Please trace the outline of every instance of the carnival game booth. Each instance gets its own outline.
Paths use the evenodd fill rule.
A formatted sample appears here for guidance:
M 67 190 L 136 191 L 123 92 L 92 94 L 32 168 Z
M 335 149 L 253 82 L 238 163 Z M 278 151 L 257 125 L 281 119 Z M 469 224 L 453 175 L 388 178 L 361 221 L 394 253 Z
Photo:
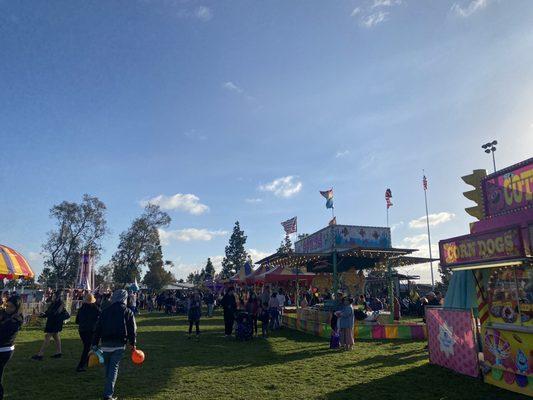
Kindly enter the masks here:
M 475 287 L 477 319 L 473 329 L 474 337 L 479 337 L 480 355 L 479 359 L 485 382 L 533 397 L 533 197 L 533 158 L 486 176 L 483 170 L 478 170 L 462 179 L 476 188 L 464 194 L 470 199 L 475 200 L 474 192 L 479 191 L 478 208 L 466 209 L 481 220 L 470 225 L 470 234 L 440 241 L 441 266 L 452 269 L 454 275 L 466 281 L 470 280 Z M 457 325 L 450 317 L 440 317 L 438 327 L 430 337 L 430 349 L 433 335 L 442 335 L 447 361 L 458 363 L 471 343 L 461 340 L 461 336 L 454 330 Z M 469 284 L 464 284 L 465 291 L 471 290 Z M 466 334 L 472 336 L 466 328 Z
M 364 293 L 365 280 L 363 271 L 385 265 L 389 275 L 388 284 L 389 298 L 394 299 L 393 268 L 422 263 L 428 263 L 431 259 L 411 256 L 417 249 L 401 249 L 392 247 L 390 229 L 382 227 L 372 227 L 348 225 L 333 225 L 322 229 L 300 240 L 295 243 L 295 252 L 290 254 L 274 254 L 258 262 L 259 265 L 269 264 L 271 268 L 283 267 L 290 270 L 297 268 L 302 271 L 312 272 L 316 274 L 311 286 L 331 290 L 335 293 L 340 290 L 355 297 Z M 367 321 L 356 322 L 354 329 L 355 337 L 359 339 L 425 339 L 427 336 L 425 324 L 394 322 L 394 308 L 387 315 L 386 319 L 372 318 Z M 329 337 L 330 333 L 329 323 L 332 305 L 326 303 L 304 309 L 299 309 L 297 314 L 284 314 L 283 321 L 286 326 L 320 336 Z

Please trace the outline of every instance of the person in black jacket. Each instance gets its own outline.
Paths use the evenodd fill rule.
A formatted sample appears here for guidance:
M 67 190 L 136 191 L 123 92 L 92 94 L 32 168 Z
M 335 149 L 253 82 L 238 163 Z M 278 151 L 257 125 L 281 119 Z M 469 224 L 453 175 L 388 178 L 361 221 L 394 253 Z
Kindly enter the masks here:
M 62 291 L 58 290 L 53 294 L 51 303 L 44 314 L 40 316 L 47 319 L 44 332 L 45 332 L 45 338 L 41 347 L 38 353 L 32 357 L 33 360 L 42 361 L 45 349 L 48 345 L 52 337 L 56 345 L 56 352 L 51 358 L 62 358 L 62 353 L 61 342 L 59 334 L 63 328 L 64 320 L 68 317 L 65 308 L 65 304 L 62 299 Z
M 113 293 L 110 306 L 103 310 L 97 322 L 93 340 L 93 345 L 97 346 L 101 340 L 101 349 L 103 353 L 105 370 L 104 400 L 115 400 L 113 396 L 119 368 L 119 364 L 124 354 L 125 348 L 128 341 L 133 351 L 135 349 L 136 337 L 136 325 L 135 318 L 132 311 L 126 306 L 127 302 L 128 294 L 125 290 L 119 289 Z
M 225 337 L 231 336 L 233 330 L 233 326 L 235 319 L 235 314 L 237 307 L 236 301 L 233 289 L 234 288 L 230 287 L 225 294 L 222 299 L 221 304 L 223 308 L 224 321 L 225 325 Z
M 4 398 L 4 391 L 2 383 L 4 370 L 6 365 L 13 355 L 14 349 L 14 342 L 18 332 L 21 328 L 23 322 L 23 318 L 21 312 L 22 301 L 18 295 L 13 295 L 6 301 L 5 310 L 0 311 L 0 400 Z
M 98 318 L 100 314 L 100 310 L 93 295 L 89 293 L 85 297 L 83 303 L 76 316 L 76 324 L 78 324 L 79 335 L 83 343 L 83 349 L 79 364 L 76 371 L 81 372 L 85 371 L 88 363 L 88 355 L 92 342 L 93 336 Z

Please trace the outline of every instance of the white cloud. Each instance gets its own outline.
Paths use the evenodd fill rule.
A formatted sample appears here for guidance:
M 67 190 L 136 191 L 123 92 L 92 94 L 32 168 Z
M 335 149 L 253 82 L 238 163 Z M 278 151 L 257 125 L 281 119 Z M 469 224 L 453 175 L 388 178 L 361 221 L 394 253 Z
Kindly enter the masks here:
M 272 253 L 266 252 L 265 252 L 255 249 L 248 249 L 247 252 L 251 257 L 254 263 L 270 255 Z
M 184 228 L 186 229 L 172 230 L 167 230 L 159 229 L 160 240 L 162 244 L 167 245 L 172 241 L 183 241 L 187 242 L 192 241 L 209 241 L 216 237 L 225 236 L 229 233 L 223 230 L 214 230 L 191 228 Z
M 397 229 L 403 226 L 404 224 L 404 222 L 402 221 L 399 222 L 391 225 L 390 230 L 391 228 L 391 232 L 393 232 Z
M 192 129 L 183 133 L 184 136 L 190 139 L 199 140 L 203 141 L 207 140 L 207 136 L 198 132 L 194 129 Z
M 490 0 L 470 0 L 466 5 L 463 1 L 463 6 L 458 3 L 454 3 L 450 9 L 457 15 L 464 18 L 468 17 L 487 6 Z
M 350 16 L 353 17 L 357 16 L 361 11 L 361 8 L 359 7 L 355 7 L 357 8 L 354 8 Z
M 208 7 L 204 6 L 200 6 L 198 7 L 197 7 L 194 13 L 194 16 L 198 19 L 204 22 L 206 22 L 212 19 L 213 18 L 213 14 L 212 10 Z
M 346 150 L 342 151 L 337 151 L 336 155 L 334 156 L 337 158 L 341 158 L 346 156 L 350 154 L 350 151 L 349 150 Z
M 398 247 L 402 248 L 415 249 L 420 250 L 412 254 L 413 256 L 422 257 L 429 257 L 429 249 L 427 237 L 427 234 L 420 234 L 403 238 Z M 439 254 L 438 245 L 437 243 L 432 243 L 431 249 L 433 258 L 438 258 Z
M 378 11 L 380 12 L 373 13 L 365 16 L 361 18 L 360 23 L 363 27 L 369 28 L 373 27 L 387 20 L 388 18 L 389 13 L 388 12 Z
M 399 5 L 403 2 L 400 0 L 374 0 L 372 7 L 372 8 L 381 7 L 389 7 L 397 5 Z
M 230 81 L 227 81 L 222 84 L 222 86 L 223 88 L 229 91 L 235 92 L 241 94 L 245 91 L 240 87 L 234 83 Z
M 259 190 L 264 191 L 272 192 L 278 197 L 288 198 L 293 196 L 300 192 L 303 186 L 302 182 L 298 180 L 296 176 L 287 176 L 276 179 L 269 183 L 259 186 Z
M 252 204 L 255 204 L 259 203 L 263 201 L 261 198 L 247 198 L 246 197 L 245 202 Z
M 210 210 L 207 205 L 200 203 L 200 198 L 193 194 L 184 194 L 178 193 L 172 196 L 159 195 L 146 201 L 142 201 L 140 203 L 143 207 L 149 204 L 158 205 L 164 210 L 179 210 L 187 212 L 193 215 L 200 215 Z
M 428 214 L 429 222 L 429 226 L 436 226 L 446 222 L 451 221 L 455 217 L 455 213 L 442 212 L 434 214 Z M 427 227 L 426 216 L 421 217 L 416 219 L 409 222 L 409 228 L 423 228 Z

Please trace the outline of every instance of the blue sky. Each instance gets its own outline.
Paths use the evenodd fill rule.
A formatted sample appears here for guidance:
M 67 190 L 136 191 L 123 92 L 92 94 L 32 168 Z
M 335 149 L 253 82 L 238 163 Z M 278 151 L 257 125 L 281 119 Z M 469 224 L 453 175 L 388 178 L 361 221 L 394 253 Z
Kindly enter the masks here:
M 283 235 L 280 222 L 297 214 L 300 232 L 312 232 L 326 225 L 330 216 L 318 191 L 334 187 L 338 223 L 385 226 L 385 188 L 391 187 L 394 205 L 390 214 L 394 245 L 420 247 L 422 256 L 427 254 L 425 228 L 415 221 L 425 214 L 421 178 L 423 167 L 428 177 L 433 241 L 467 232 L 470 217 L 462 210 L 471 204 L 460 194 L 469 188 L 459 178 L 475 168 L 491 168 L 491 161 L 479 146 L 492 138 L 500 142 L 496 155 L 500 168 L 533 155 L 533 3 L 529 1 L 466 0 L 445 1 L 383 0 L 326 2 L 320 1 L 128 1 L 0 2 L 0 123 L 1 241 L 26 254 L 37 273 L 42 267 L 40 248 L 52 223 L 47 216 L 50 206 L 63 200 L 79 201 L 84 192 L 99 196 L 108 206 L 109 230 L 102 262 L 106 262 L 116 248 L 118 236 L 142 210 L 141 203 L 154 199 L 167 209 L 174 221 L 163 234 L 165 257 L 176 262 L 175 273 L 179 278 L 202 266 L 209 255 L 219 262 L 234 222 L 238 219 L 248 236 L 247 246 L 256 259 L 276 248 Z M 429 281 L 427 265 L 408 269 Z

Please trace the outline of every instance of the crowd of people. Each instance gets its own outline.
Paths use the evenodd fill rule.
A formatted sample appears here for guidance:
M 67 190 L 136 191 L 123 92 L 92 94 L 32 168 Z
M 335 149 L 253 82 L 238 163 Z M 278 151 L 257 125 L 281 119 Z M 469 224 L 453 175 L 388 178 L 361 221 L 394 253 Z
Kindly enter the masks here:
M 296 304 L 295 292 L 287 293 L 284 289 L 265 286 L 259 289 L 251 288 L 229 287 L 222 291 L 207 290 L 194 290 L 187 292 L 179 290 L 165 291 L 161 293 L 121 289 L 91 293 L 83 290 L 73 290 L 69 292 L 47 290 L 42 299 L 47 309 L 39 316 L 46 320 L 42 345 L 32 359 L 42 362 L 48 345 L 53 341 L 56 349 L 50 358 L 57 359 L 62 357 L 61 334 L 65 321 L 71 318 L 70 312 L 76 312 L 75 322 L 78 328 L 82 351 L 75 371 L 82 372 L 87 369 L 90 351 L 99 348 L 103 355 L 105 375 L 104 400 L 112 400 L 120 363 L 128 344 L 134 351 L 136 343 L 136 328 L 135 315 L 142 312 L 160 311 L 170 315 L 180 313 L 188 315 L 188 337 L 200 340 L 202 311 L 205 305 L 205 318 L 212 318 L 215 307 L 222 308 L 224 321 L 224 336 L 228 338 L 234 335 L 239 340 L 248 340 L 254 337 L 267 337 L 271 332 L 282 328 L 282 316 L 285 307 Z M 366 318 L 369 313 L 378 313 L 388 307 L 386 298 L 361 295 L 354 299 L 341 293 L 334 295 L 328 291 L 321 293 L 315 289 L 301 291 L 298 301 L 300 307 L 307 308 L 333 299 L 335 306 L 331 311 L 332 348 L 352 349 L 354 345 L 354 321 Z M 16 293 L 3 292 L 0 313 L 0 400 L 3 396 L 2 378 L 5 367 L 13 355 L 15 339 L 24 322 L 22 314 L 22 298 Z M 422 317 L 425 306 L 436 306 L 444 303 L 441 292 L 429 292 L 426 296 L 415 299 Z M 407 307 L 404 300 L 395 299 L 398 303 L 396 308 Z M 69 311 L 65 301 L 68 296 L 74 303 Z

